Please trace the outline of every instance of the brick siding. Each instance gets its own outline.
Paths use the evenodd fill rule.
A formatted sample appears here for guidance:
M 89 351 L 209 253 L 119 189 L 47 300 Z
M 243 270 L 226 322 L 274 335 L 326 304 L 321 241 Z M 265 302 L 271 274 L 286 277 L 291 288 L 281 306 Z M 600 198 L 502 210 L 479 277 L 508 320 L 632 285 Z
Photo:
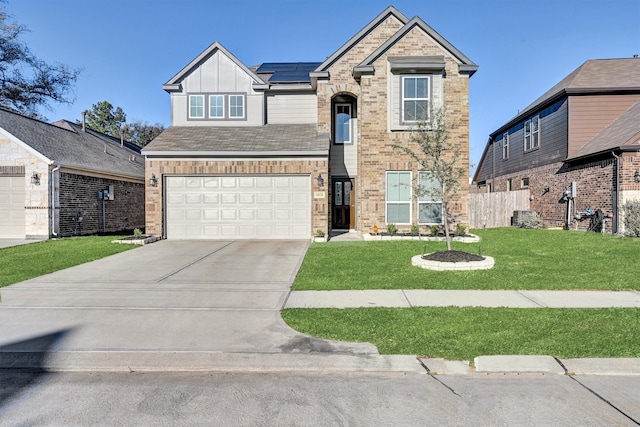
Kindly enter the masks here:
M 144 203 L 144 185 L 140 183 L 128 182 L 62 172 L 60 176 L 59 185 L 59 234 L 63 236 L 92 234 L 104 232 L 114 232 L 144 228 L 145 224 Z M 105 229 L 103 225 L 102 201 L 98 199 L 97 193 L 109 185 L 114 185 L 114 200 L 105 200 Z M 79 211 L 83 218 L 80 222 L 76 221 Z

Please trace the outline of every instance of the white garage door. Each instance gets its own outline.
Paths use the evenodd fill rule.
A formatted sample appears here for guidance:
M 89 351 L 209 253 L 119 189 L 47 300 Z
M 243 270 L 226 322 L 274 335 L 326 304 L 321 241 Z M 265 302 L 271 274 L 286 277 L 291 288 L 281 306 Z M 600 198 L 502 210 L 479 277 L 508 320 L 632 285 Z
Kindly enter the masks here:
M 166 177 L 166 218 L 167 238 L 180 239 L 309 239 L 311 235 L 311 188 L 309 176 L 212 176 Z
M 0 177 L 0 238 L 25 238 L 25 177 Z

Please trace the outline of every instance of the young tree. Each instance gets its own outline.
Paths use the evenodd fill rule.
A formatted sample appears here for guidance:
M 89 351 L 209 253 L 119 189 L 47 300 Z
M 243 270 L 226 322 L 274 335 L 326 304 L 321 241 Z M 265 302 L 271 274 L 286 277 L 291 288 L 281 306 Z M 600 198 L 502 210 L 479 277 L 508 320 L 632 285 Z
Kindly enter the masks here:
M 25 27 L 11 21 L 8 14 L 1 6 L 4 1 L 0 0 L 0 105 L 11 108 L 26 114 L 37 115 L 37 107 L 42 106 L 50 110 L 50 107 L 46 104 L 50 101 L 69 104 L 73 102 L 72 95 L 73 86 L 80 72 L 80 69 L 72 69 L 58 63 L 48 64 L 33 55 L 26 44 L 20 40 L 21 34 L 28 30 Z
M 115 137 L 120 137 L 123 124 L 126 122 L 126 115 L 120 106 L 114 109 L 112 104 L 107 101 L 102 101 L 92 105 L 92 109 L 86 112 L 86 123 L 87 127 L 95 131 L 100 132 Z
M 440 200 L 442 204 L 443 225 L 445 231 L 447 250 L 451 252 L 451 232 L 449 228 L 452 218 L 451 205 L 454 197 L 461 188 L 460 180 L 465 174 L 464 165 L 460 163 L 461 155 L 460 150 L 449 142 L 450 130 L 454 127 L 447 122 L 444 109 L 432 111 L 425 120 L 419 120 L 408 141 L 400 145 L 392 146 L 406 154 L 417 162 L 419 171 L 429 172 L 429 176 L 436 185 L 423 182 L 418 178 L 415 188 L 416 197 L 430 196 L 433 200 Z

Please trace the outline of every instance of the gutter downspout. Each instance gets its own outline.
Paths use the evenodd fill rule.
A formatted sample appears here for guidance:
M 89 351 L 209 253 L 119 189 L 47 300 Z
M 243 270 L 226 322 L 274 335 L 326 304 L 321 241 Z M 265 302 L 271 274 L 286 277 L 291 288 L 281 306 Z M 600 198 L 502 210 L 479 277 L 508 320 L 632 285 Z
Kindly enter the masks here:
M 52 207 L 51 214 L 51 235 L 55 237 L 58 235 L 55 231 L 55 211 L 56 207 L 55 198 L 55 172 L 59 170 L 61 166 L 59 165 L 51 170 L 49 179 L 50 189 L 50 206 Z M 51 164 L 54 165 L 53 161 Z
M 495 142 L 493 138 L 494 137 L 490 137 L 490 141 L 492 148 L 492 169 L 491 186 L 491 190 L 495 192 L 495 160 L 496 162 L 495 155 Z
M 619 229 L 619 217 L 618 212 L 619 214 L 620 194 L 620 157 L 616 155 L 614 151 L 610 152 L 616 160 L 616 167 L 615 171 L 616 175 L 615 203 L 613 203 L 613 211 L 614 221 L 612 221 L 614 227 L 612 227 L 612 234 L 617 234 Z

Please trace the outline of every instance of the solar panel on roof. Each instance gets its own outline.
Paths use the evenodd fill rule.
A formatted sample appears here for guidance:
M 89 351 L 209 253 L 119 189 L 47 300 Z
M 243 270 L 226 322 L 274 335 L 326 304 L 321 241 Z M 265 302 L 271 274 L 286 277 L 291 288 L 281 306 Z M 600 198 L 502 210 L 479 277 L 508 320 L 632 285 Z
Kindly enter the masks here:
M 321 64 L 317 62 L 298 62 L 294 63 L 264 63 L 260 65 L 256 71 L 258 73 L 273 73 L 269 81 L 274 82 L 290 83 L 295 82 L 309 82 L 310 80 L 309 73 Z

